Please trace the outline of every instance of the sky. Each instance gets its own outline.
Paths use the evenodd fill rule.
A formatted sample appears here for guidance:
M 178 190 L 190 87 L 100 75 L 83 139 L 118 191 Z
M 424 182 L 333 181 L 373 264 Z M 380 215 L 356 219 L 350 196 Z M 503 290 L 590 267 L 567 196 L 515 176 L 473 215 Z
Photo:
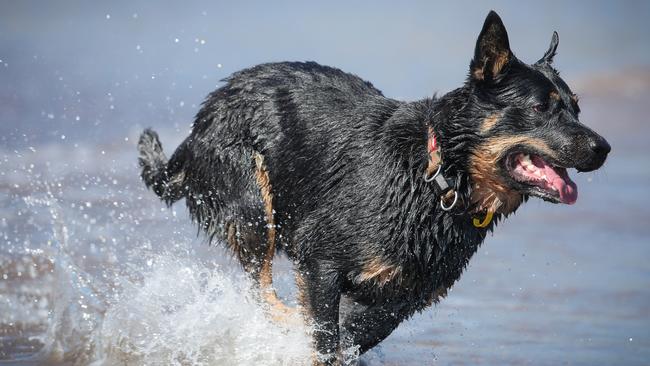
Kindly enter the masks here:
M 620 70 L 649 67 L 650 55 L 647 39 L 650 33 L 650 2 L 620 1 L 551 1 L 537 2 L 511 1 L 434 3 L 430 1 L 398 2 L 391 1 L 323 2 L 276 1 L 268 2 L 232 2 L 122 1 L 100 2 L 76 1 L 0 1 L 0 144 L 9 147 L 48 143 L 79 141 L 101 142 L 130 135 L 146 126 L 174 128 L 185 133 L 206 94 L 220 85 L 219 81 L 234 71 L 263 62 L 290 60 L 312 60 L 356 74 L 370 81 L 390 97 L 409 101 L 448 91 L 463 84 L 478 33 L 489 10 L 494 9 L 500 14 L 509 32 L 511 48 L 520 59 L 533 63 L 544 53 L 554 30 L 559 31 L 560 43 L 556 64 L 566 81 L 579 80 Z

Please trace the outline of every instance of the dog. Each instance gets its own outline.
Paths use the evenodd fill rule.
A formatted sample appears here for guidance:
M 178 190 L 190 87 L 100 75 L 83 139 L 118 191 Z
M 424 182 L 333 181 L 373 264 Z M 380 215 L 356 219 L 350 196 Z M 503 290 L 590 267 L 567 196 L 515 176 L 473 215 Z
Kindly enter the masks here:
M 361 355 L 387 337 L 403 320 L 439 301 L 459 277 L 488 232 L 532 196 L 554 203 L 574 204 L 578 188 L 566 172 L 570 167 L 585 173 L 602 167 L 611 148 L 605 139 L 579 122 L 578 99 L 552 66 L 559 40 L 556 32 L 541 60 L 529 65 L 516 58 L 510 48 L 506 27 L 494 11 L 489 13 L 479 34 L 465 85 L 442 96 L 407 102 L 390 99 L 368 82 L 337 69 L 310 62 L 287 62 L 263 64 L 237 72 L 225 80 L 225 85 L 210 94 L 199 111 L 190 134 L 167 160 L 156 133 L 147 128 L 138 142 L 143 182 L 169 205 L 184 198 L 192 218 L 209 239 L 223 241 L 252 278 L 262 296 L 281 314 L 287 310 L 272 289 L 272 261 L 278 250 L 287 254 L 294 264 L 302 312 L 315 329 L 312 335 L 317 356 L 313 364 L 335 365 L 344 362 L 341 350 L 356 346 Z

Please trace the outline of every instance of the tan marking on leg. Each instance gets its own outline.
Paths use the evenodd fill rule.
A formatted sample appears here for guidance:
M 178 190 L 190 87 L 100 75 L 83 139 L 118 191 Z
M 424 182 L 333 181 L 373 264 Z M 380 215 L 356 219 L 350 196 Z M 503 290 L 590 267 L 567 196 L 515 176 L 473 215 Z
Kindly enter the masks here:
M 307 327 L 306 329 L 309 337 L 313 336 L 312 331 L 315 324 L 311 305 L 308 300 L 306 283 L 300 271 L 294 269 L 295 281 L 298 290 L 297 297 L 300 313 L 304 322 Z M 312 351 L 311 353 L 312 365 L 324 365 L 324 363 L 319 360 L 318 353 L 312 338 Z
M 260 275 L 260 288 L 262 296 L 266 302 L 270 305 L 273 319 L 281 323 L 288 323 L 291 318 L 295 318 L 295 309 L 287 306 L 279 299 L 275 291 L 272 287 L 272 264 L 275 253 L 276 237 L 276 231 L 274 217 L 272 188 L 267 168 L 262 155 L 258 153 L 255 154 L 256 172 L 255 171 L 257 183 L 260 188 L 265 210 L 265 218 L 267 229 L 267 250 L 261 264 Z
M 504 153 L 512 147 L 518 145 L 530 146 L 552 158 L 557 156 L 543 140 L 524 136 L 491 137 L 475 148 L 470 159 L 470 174 L 472 182 L 472 193 L 470 198 L 475 207 L 476 213 L 488 210 L 506 214 L 515 210 L 521 204 L 522 194 L 510 188 L 501 176 L 500 169 L 498 163 Z
M 502 115 L 500 114 L 502 113 L 494 113 L 484 119 L 480 127 L 480 134 L 484 134 L 491 130 L 500 120 Z
M 375 281 L 380 286 L 382 286 L 391 280 L 401 272 L 401 267 L 385 263 L 380 257 L 373 258 L 363 266 L 361 273 L 355 278 L 355 282 L 360 283 L 371 280 Z
M 257 183 L 260 188 L 264 206 L 266 226 L 267 228 L 267 251 L 263 259 L 260 274 L 260 285 L 264 288 L 272 285 L 272 261 L 275 254 L 275 227 L 273 207 L 273 195 L 271 187 L 270 178 L 264 161 L 264 157 L 260 154 L 256 152 L 255 156 L 256 170 L 256 177 Z
M 236 225 L 234 222 L 230 222 L 229 224 L 228 222 L 227 233 L 227 243 L 230 250 L 234 252 L 237 256 L 239 258 L 241 257 L 240 252 L 241 248 L 237 237 L 237 230 Z
M 297 297 L 297 303 L 298 301 L 300 311 L 305 319 L 311 315 L 311 311 L 308 307 L 306 290 L 307 292 L 306 284 L 302 275 L 298 270 L 295 270 L 294 273 L 296 286 L 298 290 Z

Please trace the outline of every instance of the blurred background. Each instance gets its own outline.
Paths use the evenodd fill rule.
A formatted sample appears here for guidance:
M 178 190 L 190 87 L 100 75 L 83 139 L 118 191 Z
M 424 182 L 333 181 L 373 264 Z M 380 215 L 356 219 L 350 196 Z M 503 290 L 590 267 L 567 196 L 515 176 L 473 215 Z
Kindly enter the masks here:
M 357 74 L 394 99 L 413 100 L 450 91 L 464 82 L 478 33 L 490 8 L 498 12 L 509 30 L 511 48 L 520 59 L 532 63 L 542 56 L 555 29 L 561 37 L 555 66 L 581 99 L 581 120 L 606 137 L 614 148 L 606 165 L 596 173 L 573 174 L 581 195 L 573 207 L 550 205 L 533 199 L 487 239 L 450 295 L 441 304 L 411 319 L 363 359 L 372 365 L 558 365 L 645 365 L 650 358 L 650 194 L 650 162 L 647 117 L 650 113 L 650 3 L 643 1 L 555 1 L 533 2 L 509 1 L 436 3 L 428 1 L 299 2 L 49 1 L 0 1 L 0 358 L 4 363 L 135 364 L 308 364 L 308 341 L 300 328 L 278 331 L 249 299 L 246 280 L 219 246 L 208 246 L 191 224 L 182 202 L 168 210 L 139 182 L 135 146 L 140 130 L 150 126 L 159 130 L 168 155 L 187 134 L 204 97 L 234 71 L 267 61 L 311 60 Z M 282 295 L 293 302 L 290 264 L 285 261 L 276 274 Z

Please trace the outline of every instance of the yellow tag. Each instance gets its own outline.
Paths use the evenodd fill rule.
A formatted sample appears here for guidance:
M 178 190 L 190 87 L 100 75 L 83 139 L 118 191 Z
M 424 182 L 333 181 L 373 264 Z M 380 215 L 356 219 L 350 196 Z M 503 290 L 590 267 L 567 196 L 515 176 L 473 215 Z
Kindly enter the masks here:
M 478 228 L 483 228 L 487 226 L 492 220 L 494 211 L 488 211 L 483 221 L 481 222 L 479 218 L 474 218 L 473 221 L 473 225 Z

